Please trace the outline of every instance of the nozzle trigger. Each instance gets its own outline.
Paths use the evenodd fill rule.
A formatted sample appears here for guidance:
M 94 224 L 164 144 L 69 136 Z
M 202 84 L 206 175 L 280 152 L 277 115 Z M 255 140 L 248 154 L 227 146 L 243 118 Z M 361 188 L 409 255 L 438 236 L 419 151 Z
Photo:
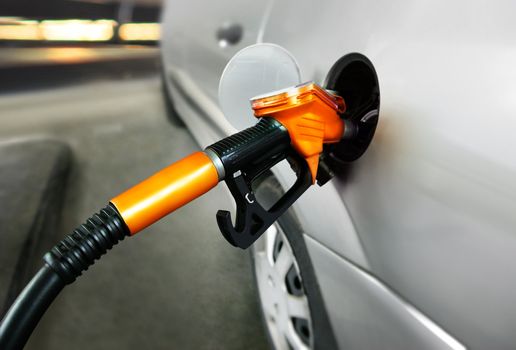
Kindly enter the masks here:
M 235 225 L 233 225 L 230 212 L 223 210 L 219 210 L 216 216 L 218 225 L 224 237 L 234 246 L 246 249 L 253 243 L 312 185 L 312 176 L 308 165 L 304 159 L 296 154 L 294 154 L 288 158 L 296 171 L 297 179 L 292 187 L 268 210 L 265 210 L 256 199 L 250 185 L 257 176 L 253 177 L 252 173 L 241 171 L 234 176 L 227 176 L 225 181 L 237 205 Z

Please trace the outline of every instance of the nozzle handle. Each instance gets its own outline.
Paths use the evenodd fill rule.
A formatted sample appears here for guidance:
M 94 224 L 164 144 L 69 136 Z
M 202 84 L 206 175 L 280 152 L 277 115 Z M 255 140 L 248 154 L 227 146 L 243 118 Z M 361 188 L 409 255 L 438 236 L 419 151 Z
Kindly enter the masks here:
M 230 212 L 223 210 L 219 210 L 216 217 L 218 225 L 224 237 L 233 245 L 244 249 L 248 247 L 290 207 L 311 184 L 312 177 L 307 163 L 291 146 L 291 140 L 287 129 L 279 122 L 273 118 L 264 117 L 256 125 L 224 139 L 206 148 L 215 153 L 223 165 L 225 175 L 224 179 L 236 203 L 237 208 L 235 224 L 233 224 Z M 298 179 L 289 191 L 269 210 L 265 210 L 255 198 L 251 186 L 254 180 L 262 174 L 284 159 L 288 159 L 296 172 Z
M 244 172 L 237 173 L 235 176 L 224 179 L 235 200 L 237 207 L 235 224 L 233 225 L 230 212 L 223 210 L 219 210 L 216 217 L 219 228 L 221 232 L 228 242 L 234 246 L 246 249 L 253 243 L 313 184 L 310 170 L 305 160 L 294 152 L 289 158 L 290 163 L 297 171 L 297 179 L 295 183 L 269 210 L 265 210 L 256 199 L 250 185 L 253 180 Z
M 264 117 L 255 125 L 221 140 L 207 147 L 216 154 L 223 164 L 226 176 L 230 176 L 236 172 L 243 170 L 247 172 L 253 171 L 268 170 L 267 164 L 278 159 L 283 160 L 287 156 L 291 149 L 291 140 L 287 129 L 279 122 L 272 118 Z

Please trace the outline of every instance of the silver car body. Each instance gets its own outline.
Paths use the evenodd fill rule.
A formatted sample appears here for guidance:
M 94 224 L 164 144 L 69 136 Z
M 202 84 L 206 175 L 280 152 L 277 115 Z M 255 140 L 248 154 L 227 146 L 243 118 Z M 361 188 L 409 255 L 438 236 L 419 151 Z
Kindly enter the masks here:
M 516 103 L 515 1 L 402 1 L 326 0 L 217 1 L 179 0 L 166 2 L 163 20 L 163 56 L 166 80 L 171 90 L 177 110 L 201 146 L 205 146 L 235 131 L 225 119 L 217 103 L 217 87 L 224 66 L 239 49 L 258 42 L 270 42 L 286 47 L 298 60 L 304 79 L 322 83 L 330 67 L 345 53 L 362 52 L 373 62 L 378 74 L 382 99 L 379 125 L 371 146 L 345 179 L 336 178 L 324 186 L 311 188 L 294 206 L 305 231 L 304 236 L 338 345 L 349 349 L 510 349 L 516 345 L 516 307 L 514 301 L 516 262 L 516 139 L 514 135 Z M 229 24 L 242 24 L 243 38 L 237 45 L 221 46 L 215 34 L 220 27 Z M 280 182 L 287 183 L 292 175 L 288 168 L 275 172 Z

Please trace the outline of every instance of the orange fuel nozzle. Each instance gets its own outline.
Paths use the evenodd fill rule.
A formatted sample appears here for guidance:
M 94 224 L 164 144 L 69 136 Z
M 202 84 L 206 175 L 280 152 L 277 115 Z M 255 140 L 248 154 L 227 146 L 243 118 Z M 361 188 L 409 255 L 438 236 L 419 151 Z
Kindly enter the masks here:
M 342 97 L 332 94 L 311 81 L 298 86 L 255 97 L 250 101 L 256 117 L 262 117 L 267 116 L 275 119 L 285 126 L 289 133 L 292 146 L 307 161 L 312 177 L 312 183 L 315 183 L 320 155 L 323 150 L 323 144 L 340 142 L 345 127 L 340 115 L 345 112 L 346 106 Z
M 217 221 L 222 233 L 234 245 L 245 249 L 253 242 L 311 186 L 316 180 L 319 157 L 325 143 L 339 142 L 344 132 L 344 124 L 339 115 L 345 111 L 344 100 L 312 83 L 306 83 L 292 88 L 252 99 L 252 105 L 255 115 L 261 119 L 256 125 L 208 146 L 204 152 L 198 152 L 171 165 L 111 200 L 112 205 L 116 208 L 132 234 L 136 233 L 168 214 L 210 190 L 221 180 L 225 181 L 237 203 L 237 217 L 234 225 L 228 211 L 217 212 Z M 253 181 L 283 159 L 288 159 L 296 172 L 297 179 L 294 184 L 275 205 L 266 211 L 255 199 L 252 188 Z

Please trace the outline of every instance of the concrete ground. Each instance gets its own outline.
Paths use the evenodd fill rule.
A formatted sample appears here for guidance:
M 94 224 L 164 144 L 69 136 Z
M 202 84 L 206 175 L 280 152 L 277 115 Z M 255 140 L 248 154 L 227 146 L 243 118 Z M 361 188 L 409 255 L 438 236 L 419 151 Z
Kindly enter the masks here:
M 231 200 L 220 184 L 216 189 L 137 235 L 120 243 L 72 285 L 66 288 L 46 314 L 30 340 L 26 349 L 263 349 L 267 346 L 261 322 L 256 293 L 247 252 L 233 248 L 223 239 L 216 226 L 215 215 L 217 209 L 231 207 Z M 19 138 L 50 138 L 64 141 L 72 147 L 74 162 L 67 189 L 61 227 L 56 228 L 55 242 L 93 213 L 104 206 L 110 198 L 159 169 L 198 149 L 187 130 L 175 127 L 167 121 L 159 77 L 93 82 L 81 85 L 0 96 L 0 140 Z

